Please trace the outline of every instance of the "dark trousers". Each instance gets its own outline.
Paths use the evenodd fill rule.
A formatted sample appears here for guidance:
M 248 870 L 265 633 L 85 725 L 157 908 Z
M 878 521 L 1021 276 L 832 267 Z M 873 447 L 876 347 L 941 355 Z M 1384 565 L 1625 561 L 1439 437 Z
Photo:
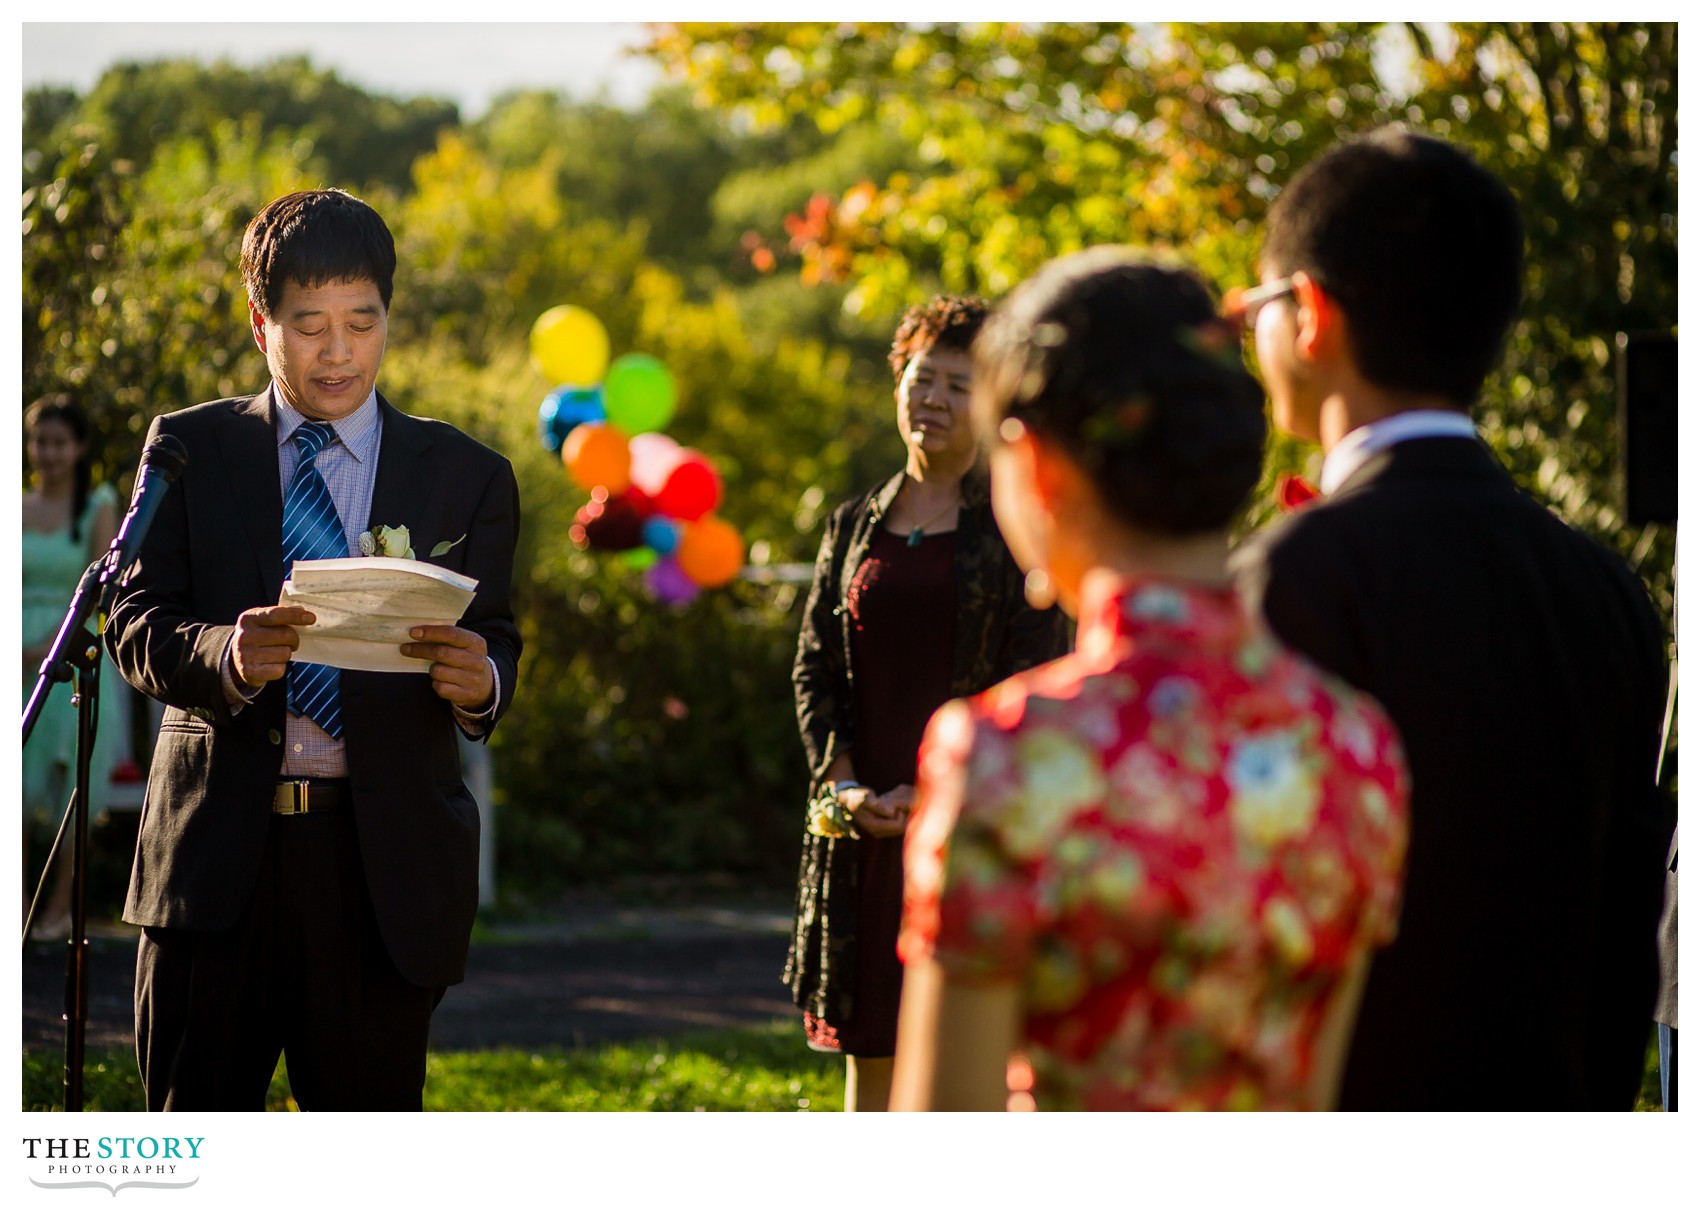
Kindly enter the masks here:
M 445 991 L 414 986 L 399 976 L 378 936 L 357 849 L 352 812 L 272 817 L 261 877 L 250 907 L 233 927 L 220 933 L 146 927 L 139 947 L 135 997 L 137 1051 L 150 1111 L 261 1111 L 279 1055 L 285 1055 L 292 1095 L 303 1110 L 421 1110 L 429 1018 Z

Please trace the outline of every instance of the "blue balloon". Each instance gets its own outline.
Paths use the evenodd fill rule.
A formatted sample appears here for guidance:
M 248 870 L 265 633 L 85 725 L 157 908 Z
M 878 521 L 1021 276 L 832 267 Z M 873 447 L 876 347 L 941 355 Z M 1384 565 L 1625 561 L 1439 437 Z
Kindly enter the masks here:
M 601 387 L 584 388 L 563 384 L 547 395 L 539 406 L 538 420 L 540 441 L 546 450 L 552 453 L 559 453 L 569 433 L 581 423 L 604 421 L 606 416 Z
M 660 555 L 665 556 L 673 552 L 678 546 L 680 535 L 678 526 L 668 518 L 652 517 L 645 521 L 642 531 L 643 543 Z

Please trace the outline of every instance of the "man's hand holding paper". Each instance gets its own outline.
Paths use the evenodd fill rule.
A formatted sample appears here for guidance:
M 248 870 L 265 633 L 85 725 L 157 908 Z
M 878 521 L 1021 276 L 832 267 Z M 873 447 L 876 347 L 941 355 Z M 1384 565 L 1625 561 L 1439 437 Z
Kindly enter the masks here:
M 420 625 L 410 631 L 416 641 L 400 646 L 404 655 L 429 661 L 433 690 L 442 698 L 467 713 L 478 713 L 490 703 L 495 693 L 494 675 L 484 638 L 476 633 L 455 626 L 439 625 Z
M 478 581 L 425 562 L 384 557 L 296 561 L 280 595 L 279 606 L 305 608 L 315 621 L 295 627 L 300 642 L 291 659 L 353 669 L 386 672 L 430 672 L 439 695 L 458 706 L 476 708 L 489 699 L 492 686 L 483 637 L 455 626 L 472 600 Z M 463 696 L 479 691 L 479 702 L 468 705 Z
M 237 619 L 234 639 L 230 651 L 230 661 L 239 682 L 253 689 L 285 676 L 288 663 L 300 643 L 297 628 L 315 622 L 312 613 L 299 606 L 256 607 L 243 612 Z

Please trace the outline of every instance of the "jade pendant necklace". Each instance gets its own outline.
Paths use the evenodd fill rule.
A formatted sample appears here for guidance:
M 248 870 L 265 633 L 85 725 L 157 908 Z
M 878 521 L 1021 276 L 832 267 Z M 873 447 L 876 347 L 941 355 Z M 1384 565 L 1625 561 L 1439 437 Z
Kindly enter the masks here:
M 913 527 L 909 530 L 906 540 L 906 546 L 912 548 L 920 546 L 924 536 L 925 529 L 943 517 L 950 511 L 958 508 L 961 504 L 960 496 L 948 503 L 945 507 Z

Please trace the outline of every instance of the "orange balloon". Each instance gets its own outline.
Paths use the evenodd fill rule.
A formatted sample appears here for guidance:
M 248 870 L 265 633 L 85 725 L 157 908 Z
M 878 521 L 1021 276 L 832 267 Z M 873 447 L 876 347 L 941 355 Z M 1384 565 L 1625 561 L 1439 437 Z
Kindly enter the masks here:
M 605 488 L 609 496 L 617 496 L 629 488 L 631 459 L 628 438 L 617 428 L 607 423 L 587 422 L 578 425 L 569 433 L 562 447 L 562 460 L 574 481 L 585 489 Z
M 694 582 L 705 589 L 725 584 L 737 576 L 744 563 L 745 547 L 739 531 L 727 521 L 711 515 L 684 525 L 675 555 L 679 568 Z

